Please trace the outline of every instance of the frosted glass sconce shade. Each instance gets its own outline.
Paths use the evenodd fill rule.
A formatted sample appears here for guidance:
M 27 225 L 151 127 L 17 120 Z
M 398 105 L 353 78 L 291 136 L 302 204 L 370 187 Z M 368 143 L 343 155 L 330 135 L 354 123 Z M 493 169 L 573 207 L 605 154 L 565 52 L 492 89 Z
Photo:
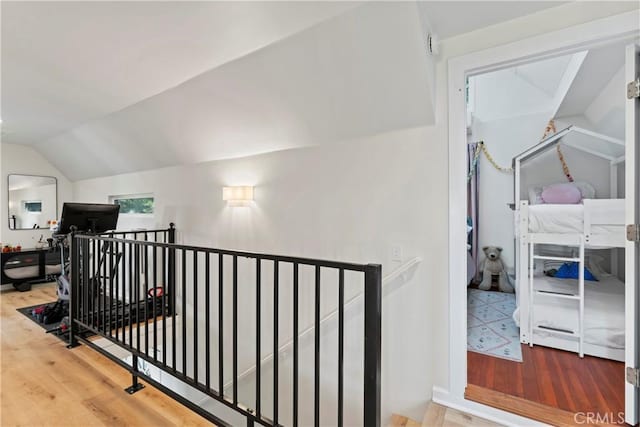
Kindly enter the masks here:
M 254 198 L 254 186 L 229 186 L 227 187 L 223 187 L 223 200 L 227 202 L 230 206 L 247 206 Z

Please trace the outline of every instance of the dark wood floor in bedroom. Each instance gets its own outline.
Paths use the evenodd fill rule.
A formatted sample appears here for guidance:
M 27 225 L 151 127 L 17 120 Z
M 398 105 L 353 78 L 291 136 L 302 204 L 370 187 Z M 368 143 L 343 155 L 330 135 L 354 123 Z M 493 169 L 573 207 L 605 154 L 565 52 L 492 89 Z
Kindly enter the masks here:
M 615 413 L 624 412 L 624 363 L 595 357 L 586 356 L 581 360 L 576 353 L 538 346 L 530 347 L 522 344 L 523 362 L 520 363 L 468 351 L 468 383 L 478 386 L 546 405 L 572 412 L 586 412 Z

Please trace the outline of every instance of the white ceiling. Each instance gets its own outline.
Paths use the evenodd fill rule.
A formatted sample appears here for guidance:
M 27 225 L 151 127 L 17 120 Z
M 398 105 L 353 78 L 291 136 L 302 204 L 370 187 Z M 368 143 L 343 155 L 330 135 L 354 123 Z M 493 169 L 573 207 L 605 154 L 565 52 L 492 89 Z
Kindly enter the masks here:
M 449 38 L 458 35 L 530 14 L 549 8 L 555 7 L 568 2 L 564 1 L 425 1 L 418 3 L 426 15 L 433 30 L 441 39 Z
M 614 43 L 595 49 L 590 49 L 578 73 L 560 107 L 556 115 L 558 117 L 562 117 L 583 115 L 587 109 L 597 96 L 611 80 L 618 71 L 623 67 L 625 60 L 625 43 Z
M 164 91 L 217 66 L 250 53 L 354 7 L 358 3 L 338 2 L 98 2 L 21 2 L 2 1 L 0 5 L 2 18 L 2 97 L 3 141 L 13 143 L 36 143 L 91 120 L 121 109 Z
M 216 68 L 167 91 L 119 111 L 77 127 L 39 145 L 39 150 L 73 180 L 92 176 L 109 175 L 179 164 L 187 164 L 223 158 L 236 157 L 283 149 L 327 143 L 432 123 L 434 115 L 428 81 L 429 66 L 415 3 L 371 3 L 253 53 Z
M 2 2 L 2 81 L 1 109 L 3 142 L 32 144 L 72 180 L 331 142 L 433 122 L 433 61 L 424 53 L 424 37 L 431 25 L 442 39 L 562 4 L 557 2 L 390 2 L 386 3 L 306 2 Z
M 527 115 L 544 114 L 551 116 L 558 103 L 565 95 L 567 87 L 560 84 L 565 78 L 574 55 L 569 54 L 490 72 L 474 76 L 470 79 L 471 83 L 472 97 L 470 101 L 474 118 L 485 122 L 510 118 Z
M 572 58 L 572 55 L 564 55 L 558 57 L 530 63 L 520 66 L 514 68 L 515 73 L 532 85 L 550 97 L 555 97 L 563 77 Z

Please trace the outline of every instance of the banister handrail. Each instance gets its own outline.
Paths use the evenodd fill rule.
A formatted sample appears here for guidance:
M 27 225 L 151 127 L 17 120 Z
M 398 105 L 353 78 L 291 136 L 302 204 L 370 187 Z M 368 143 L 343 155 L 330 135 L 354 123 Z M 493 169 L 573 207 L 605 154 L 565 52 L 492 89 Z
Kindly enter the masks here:
M 414 257 L 387 275 L 383 277 L 382 282 L 383 289 L 389 283 L 408 271 L 415 266 L 422 262 L 422 257 Z M 320 327 L 335 317 L 338 312 L 338 308 L 336 308 L 322 318 L 320 322 Z M 356 301 L 364 296 L 364 292 L 360 292 L 344 303 L 344 309 L 346 309 L 355 303 Z M 251 374 L 256 371 L 256 366 L 254 365 L 238 375 L 238 382 Z M 284 352 L 293 345 L 293 337 L 278 348 L 278 352 Z M 298 338 L 303 338 L 315 330 L 314 324 L 298 334 Z M 261 364 L 266 363 L 273 358 L 273 353 L 270 353 L 261 360 Z M 233 384 L 233 380 L 224 384 L 224 389 L 226 389 Z
M 194 251 L 206 253 L 256 259 L 268 261 L 273 261 L 306 265 L 312 265 L 321 267 L 342 269 L 354 271 L 365 272 L 367 264 L 319 259 L 282 255 L 243 251 L 178 244 L 172 242 L 166 243 L 106 237 L 99 235 L 77 234 L 74 238 L 85 240 L 98 240 L 104 242 L 120 243 L 130 245 L 139 245 L 144 242 L 144 246 L 161 248 L 163 247 L 172 250 L 181 250 Z M 139 231 L 136 233 L 144 233 L 144 231 Z

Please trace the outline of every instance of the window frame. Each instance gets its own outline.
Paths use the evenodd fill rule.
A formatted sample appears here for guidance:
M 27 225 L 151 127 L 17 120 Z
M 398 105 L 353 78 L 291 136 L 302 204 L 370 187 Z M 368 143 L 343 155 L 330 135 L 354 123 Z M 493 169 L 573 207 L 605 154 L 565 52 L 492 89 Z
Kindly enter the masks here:
M 114 195 L 109 195 L 109 204 L 119 204 L 115 202 L 118 200 L 150 199 L 152 199 L 152 207 L 153 211 L 149 213 L 135 212 L 134 213 L 121 211 L 119 215 L 126 215 L 127 217 L 131 217 L 150 218 L 154 217 L 156 205 L 155 206 L 156 199 L 153 193 L 138 193 L 134 194 Z
M 43 204 L 42 200 L 23 200 L 22 203 L 22 207 L 24 212 L 28 214 L 42 214 L 42 204 Z M 27 204 L 40 204 L 40 210 L 38 211 L 32 211 L 27 209 Z

